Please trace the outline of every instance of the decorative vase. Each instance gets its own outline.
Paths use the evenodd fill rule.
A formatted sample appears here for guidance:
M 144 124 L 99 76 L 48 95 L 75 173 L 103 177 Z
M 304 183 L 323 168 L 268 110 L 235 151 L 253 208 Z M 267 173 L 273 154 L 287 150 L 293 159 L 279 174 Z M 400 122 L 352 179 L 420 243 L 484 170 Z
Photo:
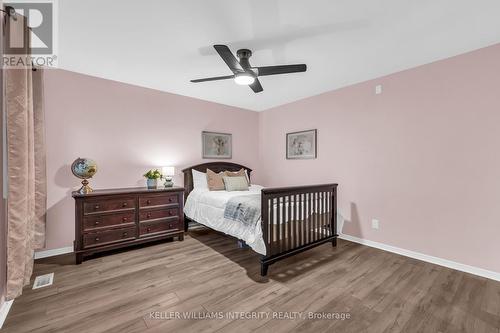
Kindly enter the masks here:
M 164 187 L 173 187 L 174 184 L 172 180 L 172 177 L 167 177 L 169 176 L 165 177 L 165 180 Z
M 150 189 L 156 189 L 157 187 L 158 182 L 157 179 L 147 179 L 147 188 Z

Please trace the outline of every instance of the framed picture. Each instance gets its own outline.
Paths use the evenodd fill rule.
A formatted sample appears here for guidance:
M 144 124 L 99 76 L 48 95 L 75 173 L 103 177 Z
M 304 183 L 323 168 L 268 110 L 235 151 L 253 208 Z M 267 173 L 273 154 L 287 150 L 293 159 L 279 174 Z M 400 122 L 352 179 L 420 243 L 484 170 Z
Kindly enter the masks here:
M 317 156 L 317 129 L 312 129 L 314 130 L 309 130 L 297 132 L 287 133 L 286 136 L 286 159 L 315 159 Z
M 210 132 L 202 131 L 202 157 L 208 159 L 228 159 L 232 158 L 232 134 Z

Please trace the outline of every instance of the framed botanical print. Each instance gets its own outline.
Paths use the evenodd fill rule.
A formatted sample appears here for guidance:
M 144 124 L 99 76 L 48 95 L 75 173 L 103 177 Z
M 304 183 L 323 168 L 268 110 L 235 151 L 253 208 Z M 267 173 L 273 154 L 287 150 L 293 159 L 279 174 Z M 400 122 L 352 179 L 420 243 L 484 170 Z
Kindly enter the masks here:
M 317 156 L 317 129 L 312 129 L 314 130 L 309 130 L 297 132 L 287 133 L 286 136 L 286 159 L 315 159 Z
M 202 157 L 206 159 L 232 159 L 232 134 L 210 132 L 202 131 Z

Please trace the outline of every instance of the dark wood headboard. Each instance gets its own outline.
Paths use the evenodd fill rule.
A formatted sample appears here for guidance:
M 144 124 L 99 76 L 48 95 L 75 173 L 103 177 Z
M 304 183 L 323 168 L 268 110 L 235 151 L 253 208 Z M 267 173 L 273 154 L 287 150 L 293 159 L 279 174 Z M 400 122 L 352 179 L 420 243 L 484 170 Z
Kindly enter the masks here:
M 243 168 L 247 170 L 248 176 L 250 180 L 251 173 L 252 169 L 239 164 L 221 161 L 216 162 L 211 162 L 200 164 L 183 169 L 182 172 L 184 173 L 184 177 L 185 199 L 188 195 L 193 189 L 193 184 L 192 171 L 193 169 L 200 172 L 206 173 L 206 170 L 209 169 L 217 173 L 221 171 L 238 171 Z

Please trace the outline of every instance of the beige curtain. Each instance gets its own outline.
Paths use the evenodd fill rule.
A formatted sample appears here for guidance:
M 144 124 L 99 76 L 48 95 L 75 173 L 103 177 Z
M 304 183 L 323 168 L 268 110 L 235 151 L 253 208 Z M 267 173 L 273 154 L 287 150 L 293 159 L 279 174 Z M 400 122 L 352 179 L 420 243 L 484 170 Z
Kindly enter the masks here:
M 4 69 L 4 90 L 7 144 L 7 273 L 6 298 L 10 300 L 20 295 L 24 285 L 29 284 L 33 266 L 34 250 L 44 246 L 45 238 L 46 188 L 43 97 L 42 82 L 42 69 L 33 70 L 30 66 L 24 68 Z M 18 21 L 9 20 L 7 30 L 12 38 L 23 38 L 26 54 L 29 54 L 29 31 L 24 18 L 18 14 Z

